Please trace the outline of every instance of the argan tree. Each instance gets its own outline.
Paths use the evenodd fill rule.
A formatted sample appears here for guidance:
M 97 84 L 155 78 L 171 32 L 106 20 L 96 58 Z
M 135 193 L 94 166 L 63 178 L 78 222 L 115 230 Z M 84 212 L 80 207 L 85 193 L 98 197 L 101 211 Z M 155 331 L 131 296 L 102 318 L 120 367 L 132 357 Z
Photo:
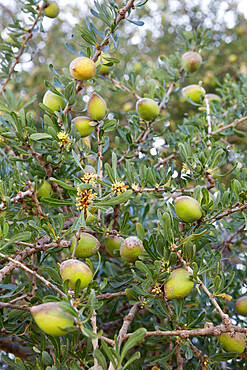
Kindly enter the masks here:
M 12 369 L 134 369 L 242 369 L 246 362 L 246 319 L 247 313 L 246 274 L 247 171 L 246 165 L 247 85 L 247 68 L 243 61 L 246 51 L 246 27 L 234 4 L 227 4 L 236 19 L 235 26 L 218 28 L 217 1 L 212 2 L 211 13 L 203 14 L 201 8 L 191 7 L 185 2 L 171 15 L 170 2 L 137 1 L 132 0 L 121 2 L 95 0 L 93 8 L 72 28 L 67 20 L 59 19 L 59 4 L 54 1 L 25 0 L 16 2 L 16 12 L 1 5 L 1 22 L 4 28 L 0 50 L 0 172 L 0 237 L 0 346 L 2 367 Z M 163 27 L 144 34 L 139 31 L 152 21 L 153 6 L 162 15 L 156 19 Z M 55 23 L 46 32 L 43 22 L 49 16 Z M 184 15 L 187 23 L 182 27 L 178 22 Z M 31 67 L 25 68 L 25 61 L 31 61 Z

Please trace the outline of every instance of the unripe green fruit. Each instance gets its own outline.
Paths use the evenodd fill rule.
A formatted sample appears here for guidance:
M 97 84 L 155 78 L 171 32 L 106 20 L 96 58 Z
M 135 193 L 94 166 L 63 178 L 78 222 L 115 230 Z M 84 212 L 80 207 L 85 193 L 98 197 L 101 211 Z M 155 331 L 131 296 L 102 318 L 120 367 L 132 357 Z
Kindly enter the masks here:
M 219 342 L 223 345 L 223 349 L 227 352 L 236 352 L 240 354 L 241 354 L 244 352 L 246 345 L 246 335 L 243 333 L 235 332 L 232 338 L 230 334 L 231 333 L 222 333 L 219 337 Z
M 178 217 L 184 222 L 188 223 L 192 223 L 198 220 L 202 217 L 202 212 L 201 207 L 198 201 L 191 197 L 187 196 L 182 196 L 180 197 L 175 199 L 174 205 L 175 211 Z
M 93 121 L 88 117 L 84 116 L 80 116 L 73 119 L 72 122 L 76 127 L 78 132 L 80 133 L 82 138 L 89 136 L 93 131 L 94 130 L 94 126 L 91 126 L 89 123 Z
M 90 226 L 91 224 L 97 220 L 97 217 L 93 215 L 93 214 L 88 211 L 87 210 L 86 221 L 86 226 Z
M 235 306 L 236 310 L 239 314 L 243 316 L 247 316 L 247 296 L 242 296 L 244 297 L 241 297 L 236 301 Z
M 150 121 L 154 119 L 159 115 L 160 109 L 158 105 L 154 100 L 147 98 L 141 98 L 143 99 L 139 99 L 136 104 L 136 109 L 141 118 L 142 118 L 145 120 Z
M 182 94 L 187 101 L 189 101 L 189 97 L 190 98 L 192 102 L 199 103 L 201 103 L 201 101 L 200 97 L 205 95 L 206 92 L 205 89 L 198 85 L 190 85 L 182 89 Z
M 49 0 L 48 5 L 45 9 L 44 7 L 44 12 L 47 17 L 52 18 L 56 18 L 59 13 L 59 7 L 56 1 L 50 1 Z
M 115 250 L 119 250 L 121 245 L 124 241 L 125 240 L 121 237 L 115 236 L 109 236 L 105 238 L 105 245 L 108 252 L 112 257 L 116 257 L 116 255 L 114 253 Z
M 50 197 L 52 193 L 53 193 L 51 184 L 47 181 L 44 181 L 44 183 L 42 185 L 39 189 L 37 193 L 37 197 Z
M 205 98 L 206 96 L 209 102 L 215 101 L 222 102 L 221 96 L 220 98 L 218 95 L 211 93 L 209 93 L 205 95 Z
M 145 252 L 145 250 L 140 239 L 137 237 L 127 237 L 129 238 L 125 239 L 120 248 L 120 254 L 124 261 L 128 262 L 129 263 L 133 263 L 138 259 L 139 255 Z
M 110 55 L 105 53 L 101 53 L 101 54 L 98 58 L 96 62 L 96 64 L 97 68 L 100 64 L 100 68 L 99 72 L 102 74 L 108 74 L 110 67 L 111 66 L 103 65 L 108 63 L 108 61 L 104 58 L 110 57 Z
M 164 287 L 165 295 L 166 299 L 170 300 L 171 299 L 177 299 L 182 298 L 188 295 L 193 288 L 194 287 L 194 283 L 191 278 L 193 276 L 183 268 L 180 268 L 178 269 L 173 270 L 166 283 Z
M 96 71 L 96 64 L 90 59 L 86 57 L 78 57 L 71 62 L 69 69 L 70 69 L 71 76 L 78 80 L 88 80 L 92 78 L 95 75 Z
M 66 101 L 63 97 L 53 93 L 52 92 L 48 90 L 45 94 L 43 98 L 43 104 L 45 105 L 54 112 L 57 111 L 59 111 L 59 107 L 61 107 L 62 111 L 64 109 L 66 105 Z
M 103 119 L 105 117 L 106 113 L 107 106 L 105 101 L 101 96 L 94 92 L 90 98 L 88 102 L 87 111 L 88 115 L 90 116 L 92 120 L 98 121 Z
M 86 258 L 91 256 L 97 252 L 100 246 L 98 239 L 96 239 L 93 235 L 83 232 L 80 233 L 80 238 L 76 249 L 75 256 L 75 257 L 80 258 Z M 72 255 L 74 248 L 76 240 L 77 239 L 74 235 L 71 240 L 71 244 L 70 251 Z
M 77 280 L 80 279 L 80 283 L 79 290 L 81 290 L 88 286 L 90 282 L 91 282 L 93 278 L 93 274 L 89 266 L 82 262 L 78 260 L 72 259 L 70 259 L 65 261 L 60 265 L 60 274 L 63 280 L 64 281 L 68 279 L 69 279 L 69 284 L 67 285 L 73 289 L 74 289 Z
M 186 72 L 193 72 L 197 70 L 200 66 L 202 62 L 202 59 L 200 54 L 196 52 L 192 51 L 190 51 L 183 54 L 181 59 L 182 65 L 182 66 Z
M 58 302 L 50 302 L 46 303 L 36 306 L 31 307 L 31 313 L 35 321 L 39 328 L 47 334 L 54 336 L 61 336 L 67 334 L 66 327 L 74 325 L 74 317 L 68 313 L 64 311 L 58 306 Z

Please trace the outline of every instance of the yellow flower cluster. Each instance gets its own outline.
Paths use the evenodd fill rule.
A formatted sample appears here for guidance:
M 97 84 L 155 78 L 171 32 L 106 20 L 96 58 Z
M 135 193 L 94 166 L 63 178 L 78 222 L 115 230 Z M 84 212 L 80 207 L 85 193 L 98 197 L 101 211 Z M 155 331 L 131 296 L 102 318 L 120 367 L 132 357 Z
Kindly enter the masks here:
M 112 183 L 111 192 L 112 192 L 118 195 L 126 191 L 128 187 L 129 186 L 124 184 L 126 183 L 122 182 L 117 182 L 113 184 Z
M 4 140 L 2 136 L 0 134 L 0 142 L 4 142 Z
M 71 141 L 68 135 L 65 131 L 62 131 L 57 134 L 57 135 L 59 139 L 59 141 L 60 147 L 64 150 L 68 149 L 70 145 Z
M 94 198 L 95 198 L 96 194 L 94 193 L 92 193 L 92 189 L 86 190 L 81 190 L 78 186 L 77 191 L 77 193 L 78 197 L 76 198 L 77 202 L 78 202 L 77 207 L 78 210 L 82 210 L 88 208 L 88 206 L 92 203 Z
M 86 183 L 91 183 L 93 186 L 96 182 L 97 178 L 97 174 L 85 173 L 85 174 L 82 179 L 83 182 Z

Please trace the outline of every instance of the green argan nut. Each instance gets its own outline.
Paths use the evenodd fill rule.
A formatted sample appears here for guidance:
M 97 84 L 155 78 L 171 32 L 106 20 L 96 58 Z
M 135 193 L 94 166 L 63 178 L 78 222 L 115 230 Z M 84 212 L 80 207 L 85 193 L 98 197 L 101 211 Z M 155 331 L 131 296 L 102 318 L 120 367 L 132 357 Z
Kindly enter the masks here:
M 202 212 L 201 207 L 198 201 L 197 202 L 194 198 L 187 196 L 183 196 L 176 198 L 174 204 L 175 211 L 178 217 L 184 222 L 188 223 L 192 223 L 198 220 L 202 217 Z
M 171 299 L 177 299 L 182 298 L 188 295 L 193 288 L 194 287 L 194 283 L 192 279 L 192 275 L 184 269 L 180 268 L 178 269 L 173 270 L 166 283 L 164 287 L 165 295 L 166 299 L 170 300 Z
M 147 121 L 150 121 L 154 119 L 159 115 L 160 109 L 158 105 L 154 100 L 147 98 L 141 98 L 143 99 L 139 99 L 136 104 L 136 109 L 141 118 L 142 118 Z
M 70 65 L 69 70 L 70 68 L 70 73 L 75 79 L 80 80 L 88 80 L 92 78 L 95 75 L 96 71 L 96 65 L 93 60 L 90 59 L 86 57 L 78 57 L 73 60 Z
M 93 278 L 93 274 L 89 266 L 82 262 L 78 260 L 72 259 L 70 259 L 65 261 L 60 265 L 60 274 L 63 280 L 64 281 L 68 279 L 69 279 L 69 284 L 67 285 L 73 289 L 74 289 L 77 280 L 80 279 L 80 283 L 79 290 L 81 290 L 88 286 L 90 282 L 91 282 Z
M 47 17 L 52 18 L 56 18 L 59 13 L 59 7 L 56 1 L 48 1 L 48 6 L 44 8 L 44 12 Z
M 108 252 L 112 257 L 116 257 L 116 255 L 114 253 L 115 250 L 119 250 L 122 243 L 123 243 L 124 239 L 122 237 L 114 236 L 109 236 L 105 238 L 105 245 Z
M 96 62 L 96 66 L 99 66 L 100 64 L 100 68 L 99 72 L 102 74 L 108 74 L 110 67 L 111 66 L 104 65 L 109 63 L 106 58 L 110 57 L 110 55 L 105 53 L 101 53 L 101 54 L 98 58 Z
M 50 302 L 46 303 L 36 306 L 31 307 L 31 313 L 35 321 L 39 328 L 47 334 L 54 336 L 61 336 L 67 334 L 66 328 L 74 325 L 74 317 L 68 313 L 64 311 L 59 307 L 58 302 Z
M 93 215 L 93 214 L 88 211 L 87 210 L 86 219 L 86 226 L 90 226 L 91 224 L 97 220 L 97 217 Z
M 196 52 L 192 51 L 190 51 L 183 54 L 181 59 L 182 65 L 182 66 L 186 72 L 193 72 L 197 70 L 200 66 L 202 62 L 202 58 L 200 54 Z
M 94 126 L 90 125 L 91 124 L 89 123 L 93 121 L 88 117 L 84 116 L 80 116 L 73 119 L 72 122 L 76 127 L 82 138 L 89 136 L 93 131 L 94 130 Z
M 80 234 L 80 238 L 76 249 L 75 256 L 75 257 L 80 258 L 85 258 L 90 257 L 97 252 L 100 246 L 100 244 L 97 238 L 90 234 L 89 233 L 81 232 Z M 73 236 L 71 240 L 71 244 L 70 251 L 72 255 L 74 248 L 76 240 L 76 236 Z
M 90 116 L 92 120 L 98 121 L 103 119 L 105 117 L 106 113 L 107 106 L 105 101 L 101 96 L 94 92 L 90 98 L 88 102 L 87 111 L 88 115 Z
M 227 352 L 235 352 L 241 354 L 244 352 L 246 345 L 246 335 L 243 333 L 235 332 L 232 337 L 230 333 L 222 333 L 219 337 L 219 342 L 223 345 L 223 349 Z
M 125 239 L 121 245 L 120 250 L 120 254 L 124 261 L 128 262 L 129 263 L 133 263 L 138 259 L 139 255 L 145 252 L 145 250 L 140 239 L 137 237 L 127 237 L 129 238 Z
M 206 96 L 209 102 L 216 101 L 220 102 L 221 104 L 222 100 L 221 97 L 217 95 L 212 93 L 209 93 L 205 95 L 205 98 Z
M 47 181 L 44 181 L 44 182 L 40 188 L 39 189 L 37 193 L 37 197 L 41 198 L 42 197 L 50 197 L 52 193 L 53 193 L 51 184 Z
M 236 310 L 239 314 L 243 316 L 247 316 L 247 296 L 243 296 L 241 297 L 236 301 L 235 306 Z
M 201 103 L 201 96 L 204 96 L 206 92 L 205 89 L 198 85 L 190 85 L 182 89 L 182 94 L 187 101 L 189 101 L 189 97 L 191 101 L 197 103 Z
M 59 111 L 59 107 L 61 107 L 62 111 L 64 109 L 66 105 L 66 101 L 63 97 L 51 92 L 51 91 L 48 90 L 45 94 L 43 98 L 43 104 L 47 106 L 48 108 L 54 112 L 57 111 Z

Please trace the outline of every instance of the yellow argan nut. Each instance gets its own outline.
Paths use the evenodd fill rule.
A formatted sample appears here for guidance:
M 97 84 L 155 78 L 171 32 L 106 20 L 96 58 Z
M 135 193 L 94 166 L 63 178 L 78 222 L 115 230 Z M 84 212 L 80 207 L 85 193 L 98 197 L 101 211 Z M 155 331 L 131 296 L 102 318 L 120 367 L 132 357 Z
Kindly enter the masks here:
M 39 189 L 37 193 L 37 197 L 50 197 L 52 194 L 53 193 L 51 184 L 47 181 L 44 181 L 44 182 L 40 188 Z
M 62 110 L 65 108 L 66 104 L 66 100 L 61 96 L 51 92 L 51 91 L 48 90 L 45 94 L 43 98 L 43 104 L 45 105 L 54 112 L 60 110 L 59 108 L 60 106 Z
M 108 252 L 112 257 L 116 257 L 116 255 L 114 253 L 115 250 L 119 250 L 122 243 L 123 243 L 124 239 L 122 237 L 114 236 L 109 236 L 105 238 L 105 245 Z
M 219 337 L 219 342 L 223 345 L 223 349 L 227 352 L 235 352 L 241 354 L 244 352 L 246 345 L 246 335 L 243 333 L 235 332 L 232 337 L 230 333 L 222 333 Z
M 71 76 L 78 80 L 88 80 L 92 78 L 95 75 L 96 71 L 96 64 L 90 59 L 86 57 L 78 57 L 71 62 L 69 69 L 70 69 Z
M 178 268 L 180 269 L 173 270 L 166 283 L 164 287 L 165 295 L 166 299 L 170 300 L 171 299 L 177 299 L 182 298 L 188 295 L 193 288 L 194 287 L 194 283 L 192 279 L 191 280 L 192 275 L 188 273 L 185 269 L 182 268 Z
M 58 302 L 50 302 L 46 303 L 36 306 L 31 307 L 31 313 L 35 321 L 39 328 L 47 334 L 54 336 L 61 336 L 67 334 L 66 328 L 74 325 L 74 317 L 68 313 L 64 311 L 59 307 Z
M 88 102 L 87 108 L 87 112 L 91 119 L 97 121 L 101 120 L 105 117 L 106 113 L 107 106 L 105 101 L 101 96 L 94 92 L 90 98 Z
M 120 250 L 120 254 L 124 261 L 128 262 L 129 263 L 133 263 L 138 259 L 139 255 L 145 252 L 145 250 L 141 241 L 138 237 L 128 237 L 128 238 L 124 240 L 124 241 L 121 245 Z
M 139 99 L 136 104 L 136 109 L 141 118 L 147 121 L 150 121 L 154 119 L 159 115 L 160 109 L 158 105 L 154 100 L 147 98 L 141 98 L 143 99 Z
M 90 234 L 89 233 L 81 232 L 80 234 L 80 238 L 76 249 L 75 256 L 75 257 L 80 258 L 85 258 L 90 257 L 97 252 L 100 246 L 100 244 L 97 238 Z M 71 244 L 70 251 L 72 255 L 75 246 L 76 238 L 74 235 L 71 239 Z
M 80 116 L 73 119 L 72 122 L 76 127 L 78 132 L 80 133 L 82 138 L 89 136 L 93 131 L 94 130 L 94 126 L 89 123 L 92 122 L 91 118 L 90 118 L 86 116 Z
M 182 221 L 188 223 L 192 223 L 200 219 L 202 215 L 202 212 L 201 207 L 198 201 L 191 197 L 187 196 L 182 196 L 177 198 L 176 197 L 174 204 L 174 208 L 177 215 Z
M 93 274 L 89 266 L 82 262 L 78 260 L 72 259 L 71 259 L 64 261 L 60 266 L 60 274 L 63 280 L 64 281 L 68 279 L 69 279 L 69 283 L 68 286 L 73 289 L 75 288 L 76 281 L 80 279 L 80 283 L 79 290 L 81 290 L 88 286 L 90 282 L 91 282 L 93 278 Z
M 193 72 L 197 70 L 200 66 L 202 62 L 202 58 L 200 54 L 196 52 L 192 51 L 190 51 L 183 54 L 181 60 L 182 66 L 186 72 Z
M 247 316 L 247 296 L 243 296 L 241 297 L 236 301 L 235 306 L 236 310 L 239 314 L 243 316 Z
M 47 17 L 52 18 L 56 18 L 59 13 L 59 7 L 56 1 L 48 1 L 48 6 L 44 8 L 44 12 Z
M 101 53 L 101 54 L 98 58 L 96 62 L 96 64 L 97 68 L 100 64 L 100 68 L 99 72 L 102 74 L 108 74 L 110 67 L 111 66 L 104 65 L 109 63 L 106 58 L 110 58 L 110 55 L 106 53 Z
M 201 103 L 201 99 L 200 98 L 204 96 L 206 92 L 205 89 L 198 85 L 190 85 L 182 89 L 182 94 L 187 101 L 190 101 L 197 103 Z M 190 100 L 189 99 L 190 97 Z

